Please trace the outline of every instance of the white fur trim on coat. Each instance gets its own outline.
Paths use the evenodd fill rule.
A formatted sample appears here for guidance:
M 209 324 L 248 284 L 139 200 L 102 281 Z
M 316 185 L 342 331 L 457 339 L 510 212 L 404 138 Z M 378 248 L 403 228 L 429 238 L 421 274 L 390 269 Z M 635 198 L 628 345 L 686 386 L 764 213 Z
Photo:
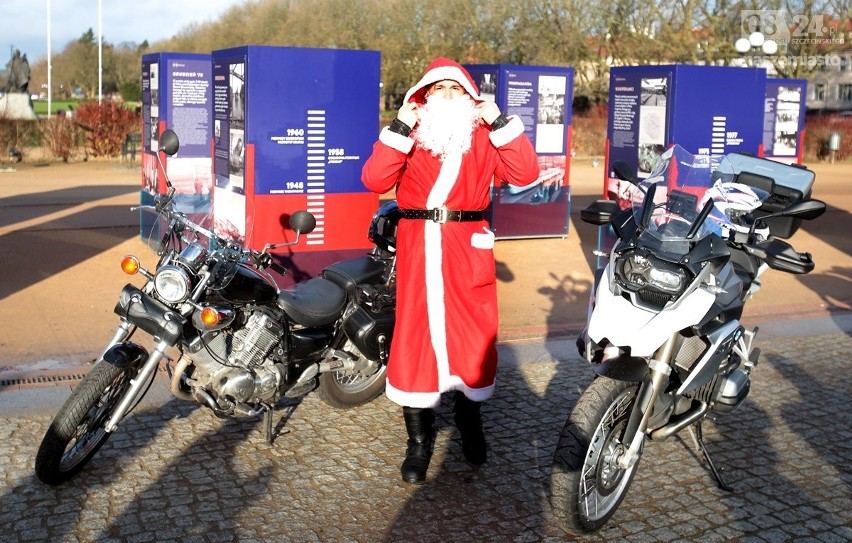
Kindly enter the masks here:
M 510 142 L 524 133 L 524 126 L 522 120 L 517 116 L 514 115 L 509 118 L 509 123 L 505 126 L 497 130 L 492 131 L 489 135 L 490 140 L 495 147 L 500 147 Z
M 400 134 L 392 131 L 388 127 L 384 127 L 380 133 L 379 140 L 386 145 L 402 153 L 407 154 L 410 152 L 415 142 L 412 138 Z
M 450 376 L 446 334 L 446 308 L 444 302 L 443 257 L 441 224 L 426 220 L 424 231 L 425 255 L 425 278 L 428 322 L 432 344 L 436 359 L 439 391 L 448 391 Z M 459 175 L 463 154 L 457 153 L 445 157 L 440 171 L 427 199 L 426 208 L 432 208 L 443 206 Z
M 421 79 L 405 95 L 404 101 L 406 104 L 413 95 L 422 89 L 434 83 L 445 80 L 451 80 L 461 84 L 467 93 L 476 101 L 482 101 L 481 97 L 462 70 L 454 66 L 441 66 L 443 67 L 434 68 L 425 73 Z
M 385 394 L 387 398 L 397 404 L 403 406 L 419 408 L 435 408 L 440 404 L 441 392 L 409 392 L 400 390 L 392 386 L 389 381 L 386 384 Z
M 463 384 L 460 379 L 456 378 L 459 382 L 459 385 L 437 392 L 408 392 L 397 389 L 387 382 L 385 392 L 387 398 L 398 405 L 419 408 L 436 408 L 440 403 L 442 393 L 457 390 L 463 392 L 468 399 L 477 402 L 481 402 L 489 399 L 493 394 L 495 388 L 494 384 L 481 388 L 470 388 Z

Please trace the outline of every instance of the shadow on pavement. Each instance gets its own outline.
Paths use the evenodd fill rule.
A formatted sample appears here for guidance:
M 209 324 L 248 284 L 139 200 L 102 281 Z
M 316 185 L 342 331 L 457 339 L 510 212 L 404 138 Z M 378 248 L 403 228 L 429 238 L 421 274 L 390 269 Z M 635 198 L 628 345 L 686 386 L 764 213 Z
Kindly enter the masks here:
M 28 229 L 9 233 L 0 237 L 0 254 L 17 256 L 1 259 L 0 274 L 4 279 L 0 283 L 0 300 L 84 261 L 94 257 L 108 249 L 139 235 L 138 217 L 128 211 L 125 206 L 100 206 L 45 224 L 36 229 Z M 79 224 L 87 225 L 98 224 L 101 218 L 120 216 L 120 212 L 128 216 L 126 225 L 97 228 L 80 228 Z
M 147 410 L 132 414 L 122 422 L 117 433 L 111 436 L 101 449 L 73 479 L 59 486 L 51 486 L 40 482 L 32 471 L 35 453 L 49 423 L 45 422 L 44 427 L 38 434 L 38 442 L 33 443 L 33 456 L 27 459 L 29 476 L 20 479 L 0 497 L 0 510 L 7 523 L 13 519 L 4 517 L 8 515 L 31 519 L 29 529 L 18 535 L 24 539 L 34 540 L 46 540 L 42 520 L 47 519 L 52 540 L 75 539 L 96 541 L 95 534 L 82 535 L 77 533 L 80 527 L 91 523 L 85 519 L 90 516 L 104 517 L 103 504 L 93 504 L 86 498 L 100 488 L 112 484 L 116 473 L 120 473 L 128 463 L 133 463 L 139 449 L 152 446 L 156 443 L 158 430 L 163 427 L 166 419 L 164 412 L 169 413 L 168 418 L 184 418 L 198 406 L 174 400 L 153 411 Z M 128 489 L 126 495 L 129 500 L 135 493 L 135 489 Z
M 252 504 L 252 496 L 267 495 L 269 482 L 277 468 L 272 460 L 264 460 L 259 467 L 248 468 L 237 460 L 236 449 L 244 445 L 250 433 L 257 432 L 257 424 L 238 419 L 226 419 L 223 424 L 201 434 L 163 465 L 142 466 L 156 472 L 156 477 L 146 488 L 134 488 L 122 510 L 110 515 L 108 527 L 92 540 L 101 541 L 111 538 L 123 541 L 131 540 L 143 528 L 150 529 L 159 522 L 168 521 L 171 528 L 155 531 L 159 540 L 197 538 L 204 541 L 211 534 L 234 534 L 240 524 L 240 513 Z M 228 503 L 228 508 L 210 507 L 214 501 Z
M 845 351 L 834 340 L 841 336 L 817 336 L 804 339 L 819 356 L 826 357 L 837 371 L 819 372 L 810 371 L 808 364 L 804 361 L 774 353 L 768 354 L 763 361 L 773 367 L 788 383 L 789 393 L 779 391 L 787 400 L 779 410 L 785 424 L 793 430 L 799 438 L 809 446 L 808 454 L 822 456 L 824 463 L 834 466 L 837 472 L 849 474 L 849 461 L 838 453 L 840 448 L 848 448 L 849 442 L 840 437 L 848 434 L 852 418 L 847 410 L 842 409 L 836 412 L 831 406 L 843 406 L 852 394 L 852 379 L 849 374 Z M 852 482 L 847 478 L 846 495 L 852 495 Z
M 0 198 L 0 209 L 5 209 L 0 218 L 0 228 L 19 222 L 29 221 L 53 212 L 59 210 L 85 203 L 138 192 L 138 187 L 123 185 L 94 185 L 90 186 L 81 186 L 53 191 L 17 195 L 4 198 Z
M 500 542 L 518 540 L 539 541 L 545 529 L 550 465 L 558 432 L 570 406 L 571 397 L 563 375 L 558 374 L 544 381 L 528 382 L 518 358 L 501 355 L 497 386 L 494 397 L 483 404 L 482 411 L 484 429 L 489 448 L 487 462 L 481 467 L 469 466 L 462 454 L 460 437 L 453 420 L 453 396 L 445 394 L 436 412 L 438 439 L 426 482 L 417 487 L 406 503 L 400 508 L 384 540 L 388 543 L 402 541 L 415 543 L 440 540 L 457 541 Z M 400 416 L 396 473 L 405 453 L 404 425 Z
M 816 256 L 814 271 L 808 274 L 799 276 L 798 280 L 805 286 L 819 295 L 824 301 L 826 307 L 831 308 L 844 307 L 849 310 L 848 304 L 852 303 L 852 268 L 832 262 L 821 261 Z M 838 225 L 848 225 L 852 219 L 847 211 L 828 205 L 826 212 L 822 217 L 809 221 L 803 221 L 801 230 L 817 238 L 845 255 L 852 255 L 852 239 L 845 228 L 838 228 Z M 797 243 L 796 234 L 788 242 L 801 252 L 809 251 L 808 247 L 801 246 L 801 242 Z M 830 221 L 828 215 L 833 215 Z
M 730 528 L 739 533 L 767 539 L 786 538 L 794 531 L 797 538 L 808 538 L 817 530 L 824 532 L 830 527 L 848 526 L 848 507 L 835 501 L 835 496 L 850 495 L 850 486 L 843 489 L 825 482 L 848 474 L 849 455 L 837 450 L 849 428 L 849 414 L 835 412 L 836 407 L 846 404 L 851 391 L 848 380 L 832 374 L 813 375 L 807 370 L 809 357 L 798 344 L 790 357 L 772 351 L 764 355 L 752 375 L 752 393 L 740 409 L 706 425 L 705 442 L 726 483 L 733 487 L 732 493 L 713 489 L 729 506 Z M 812 343 L 819 350 L 820 336 L 803 338 L 800 343 Z M 808 466 L 813 466 L 812 475 L 795 479 L 789 475 L 808 471 Z M 842 369 L 843 361 L 828 364 Z M 784 504 L 786 510 L 778 511 L 779 503 Z M 747 508 L 741 507 L 746 503 L 755 504 Z M 819 517 L 821 525 L 812 524 Z M 831 335 L 835 339 L 843 336 Z

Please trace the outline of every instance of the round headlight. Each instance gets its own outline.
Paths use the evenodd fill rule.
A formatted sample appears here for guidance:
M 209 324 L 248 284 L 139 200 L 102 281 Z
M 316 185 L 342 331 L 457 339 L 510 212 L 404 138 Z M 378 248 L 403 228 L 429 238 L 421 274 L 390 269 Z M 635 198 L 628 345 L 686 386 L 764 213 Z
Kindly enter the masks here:
M 191 286 L 191 280 L 187 273 L 182 269 L 176 266 L 167 265 L 160 268 L 157 272 L 154 281 L 155 290 L 158 296 L 164 301 L 170 303 L 177 303 L 186 300 L 190 292 Z

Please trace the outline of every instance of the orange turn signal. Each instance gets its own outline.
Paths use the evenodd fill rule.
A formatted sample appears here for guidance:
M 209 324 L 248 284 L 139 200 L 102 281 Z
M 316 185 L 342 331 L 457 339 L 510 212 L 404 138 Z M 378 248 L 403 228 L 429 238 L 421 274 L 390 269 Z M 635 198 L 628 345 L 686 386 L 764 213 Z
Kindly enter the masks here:
M 201 311 L 200 316 L 202 323 L 206 326 L 211 327 L 217 325 L 220 321 L 220 315 L 218 311 L 210 307 L 206 307 Z
M 121 268 L 123 272 L 129 275 L 133 275 L 139 272 L 140 266 L 140 262 L 135 256 L 129 255 L 123 258 L 121 262 Z

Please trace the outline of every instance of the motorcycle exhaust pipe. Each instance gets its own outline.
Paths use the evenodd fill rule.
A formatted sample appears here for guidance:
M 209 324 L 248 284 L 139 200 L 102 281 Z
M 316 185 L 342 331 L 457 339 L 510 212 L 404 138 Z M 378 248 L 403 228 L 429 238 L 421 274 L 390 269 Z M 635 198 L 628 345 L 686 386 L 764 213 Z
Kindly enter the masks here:
M 213 397 L 206 390 L 196 387 L 198 388 L 193 389 L 193 394 L 194 398 L 198 403 L 211 409 L 218 418 L 229 418 L 230 413 L 220 408 Z
M 203 389 L 196 387 L 193 391 L 194 396 L 189 399 L 194 398 L 197 402 L 212 410 L 218 418 L 229 418 L 232 414 L 241 417 L 255 417 L 266 411 L 265 407 L 255 409 L 245 405 L 238 404 L 230 411 L 220 408 L 210 393 Z
M 170 391 L 173 396 L 179 399 L 190 401 L 194 399 L 193 395 L 186 391 L 182 385 L 184 380 L 184 374 L 187 368 L 192 362 L 187 357 L 181 357 L 175 366 L 172 376 L 170 387 Z
M 675 421 L 650 433 L 649 436 L 652 440 L 664 440 L 679 432 L 688 426 L 703 418 L 709 410 L 709 404 L 706 402 L 700 402 L 699 408 L 694 411 L 688 412 Z
M 323 361 L 317 364 L 313 364 L 305 369 L 299 377 L 294 385 L 294 387 L 308 382 L 320 374 L 333 371 L 350 371 L 355 369 L 355 360 L 347 353 L 340 351 L 335 351 L 335 354 L 338 358 Z

